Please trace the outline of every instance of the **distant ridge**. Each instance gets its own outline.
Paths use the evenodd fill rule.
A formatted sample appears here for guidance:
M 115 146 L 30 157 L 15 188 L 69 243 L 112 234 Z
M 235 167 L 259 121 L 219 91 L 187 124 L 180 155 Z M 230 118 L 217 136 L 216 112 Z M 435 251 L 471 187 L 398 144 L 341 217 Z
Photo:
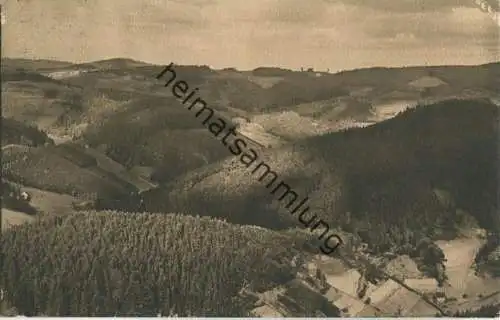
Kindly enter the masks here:
M 127 58 L 113 58 L 77 63 L 73 62 L 47 59 L 29 59 L 23 58 L 5 57 L 1 58 L 2 64 L 8 64 L 13 63 L 20 64 L 24 64 L 31 69 L 37 70 L 57 68 L 78 67 L 86 67 L 84 68 L 94 67 L 100 69 L 108 69 L 112 68 L 158 66 L 166 65 L 171 62 L 166 60 L 164 63 L 153 63 Z M 500 61 L 494 61 L 481 64 L 471 65 L 423 65 L 393 66 L 387 67 L 383 66 L 363 67 L 344 70 L 328 73 L 330 75 L 335 75 L 353 72 L 367 71 L 396 70 L 434 69 L 449 68 L 493 67 L 494 66 L 500 67 Z M 255 75 L 263 76 L 273 74 L 274 76 L 298 73 L 302 71 L 287 68 L 262 66 L 249 70 L 241 70 L 235 67 L 213 68 L 207 65 L 185 64 L 176 64 L 180 67 L 203 67 L 212 70 L 226 71 L 249 72 Z
M 125 58 L 109 58 L 111 59 L 100 60 L 91 62 L 81 63 L 74 65 L 76 67 L 80 67 L 102 69 L 127 68 L 134 67 L 138 67 L 151 66 L 152 64 L 136 60 Z

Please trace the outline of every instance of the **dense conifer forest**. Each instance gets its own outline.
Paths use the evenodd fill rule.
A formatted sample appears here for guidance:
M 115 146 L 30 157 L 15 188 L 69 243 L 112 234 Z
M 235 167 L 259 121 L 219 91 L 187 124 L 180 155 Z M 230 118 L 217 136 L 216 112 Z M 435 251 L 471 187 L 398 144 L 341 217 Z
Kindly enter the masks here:
M 299 239 L 298 233 L 292 237 L 255 227 L 240 227 L 206 217 L 202 218 L 169 214 L 125 214 L 114 212 L 82 212 L 65 217 L 46 217 L 33 223 L 9 229 L 1 238 L 2 260 L 0 287 L 6 291 L 7 300 L 23 315 L 139 316 L 150 316 L 175 314 L 185 316 L 246 315 L 237 294 L 244 284 L 248 284 L 255 291 L 292 280 L 295 272 L 287 263 L 297 251 L 292 248 L 302 249 L 307 237 Z

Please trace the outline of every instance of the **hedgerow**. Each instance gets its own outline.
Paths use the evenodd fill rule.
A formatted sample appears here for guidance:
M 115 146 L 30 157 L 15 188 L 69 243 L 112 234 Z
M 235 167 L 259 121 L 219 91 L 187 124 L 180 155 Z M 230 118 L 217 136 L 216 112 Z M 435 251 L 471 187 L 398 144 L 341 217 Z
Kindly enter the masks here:
M 64 217 L 45 217 L 32 223 L 13 228 L 1 235 L 2 263 L 0 287 L 5 290 L 7 299 L 23 315 L 82 316 L 144 315 L 149 316 L 176 314 L 186 316 L 232 316 L 245 315 L 238 293 L 243 284 L 252 286 L 253 290 L 264 290 L 292 279 L 294 272 L 288 261 L 298 252 L 292 247 L 304 245 L 302 240 L 257 227 L 239 226 L 206 217 L 198 217 L 170 214 L 130 214 L 109 212 L 80 212 Z

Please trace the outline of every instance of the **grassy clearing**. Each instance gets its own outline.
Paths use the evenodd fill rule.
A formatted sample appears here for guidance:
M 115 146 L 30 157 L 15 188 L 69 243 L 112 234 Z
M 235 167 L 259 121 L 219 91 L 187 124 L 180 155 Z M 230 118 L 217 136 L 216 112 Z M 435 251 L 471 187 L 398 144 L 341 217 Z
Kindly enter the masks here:
M 67 195 L 38 189 L 29 187 L 22 187 L 22 190 L 28 192 L 31 196 L 30 204 L 39 211 L 46 214 L 60 215 L 64 215 L 68 214 L 73 211 L 72 202 L 76 200 L 74 197 Z
M 482 245 L 482 241 L 478 239 L 458 239 L 450 241 L 437 241 L 436 243 L 442 250 L 447 261 L 445 261 L 446 273 L 448 276 L 448 282 L 451 286 L 453 288 L 460 292 L 464 292 L 467 286 L 468 278 L 471 273 L 471 267 L 474 262 L 474 258 Z
M 12 227 L 13 226 L 20 225 L 27 222 L 31 222 L 35 220 L 35 217 L 25 213 L 8 209 L 2 207 L 1 211 L 2 231 L 4 231 Z

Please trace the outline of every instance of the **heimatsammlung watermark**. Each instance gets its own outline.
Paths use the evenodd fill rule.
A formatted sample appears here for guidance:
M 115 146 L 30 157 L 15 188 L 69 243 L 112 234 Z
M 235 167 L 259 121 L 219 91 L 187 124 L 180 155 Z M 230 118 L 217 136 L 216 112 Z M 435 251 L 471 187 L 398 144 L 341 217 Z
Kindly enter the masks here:
M 306 197 L 296 204 L 300 196 L 286 183 L 280 180 L 277 185 L 278 174 L 271 170 L 270 166 L 263 161 L 258 161 L 259 157 L 257 153 L 253 148 L 249 147 L 247 141 L 238 136 L 235 126 L 229 128 L 225 120 L 219 117 L 216 117 L 213 109 L 209 107 L 205 101 L 199 97 L 194 98 L 199 88 L 195 88 L 188 93 L 189 89 L 189 85 L 186 81 L 180 80 L 174 81 L 177 77 L 177 73 L 173 68 L 174 64 L 172 62 L 155 78 L 160 79 L 168 72 L 171 78 L 166 82 L 165 87 L 171 86 L 173 95 L 182 101 L 183 105 L 188 106 L 187 109 L 191 110 L 197 106 L 198 109 L 195 115 L 197 118 L 204 114 L 205 118 L 202 122 L 216 138 L 220 138 L 223 131 L 225 131 L 221 141 L 233 155 L 239 156 L 240 162 L 249 168 L 255 163 L 257 163 L 251 172 L 253 174 L 261 170 L 261 175 L 258 180 L 262 181 L 266 178 L 268 182 L 265 188 L 270 188 L 274 185 L 276 186 L 270 191 L 272 195 L 276 195 L 277 191 L 283 192 L 279 198 L 280 202 L 284 200 L 288 197 L 288 202 L 285 207 L 290 210 L 290 214 L 294 215 L 301 209 L 297 219 L 305 226 L 314 231 L 321 227 L 325 228 L 317 238 L 324 241 L 319 249 L 326 255 L 333 253 L 343 242 L 339 236 L 330 232 L 330 227 L 326 222 L 314 215 L 308 218 L 305 217 L 310 208 L 309 206 L 303 207 L 309 199 Z M 231 142 L 226 140 L 231 136 L 235 139 Z

